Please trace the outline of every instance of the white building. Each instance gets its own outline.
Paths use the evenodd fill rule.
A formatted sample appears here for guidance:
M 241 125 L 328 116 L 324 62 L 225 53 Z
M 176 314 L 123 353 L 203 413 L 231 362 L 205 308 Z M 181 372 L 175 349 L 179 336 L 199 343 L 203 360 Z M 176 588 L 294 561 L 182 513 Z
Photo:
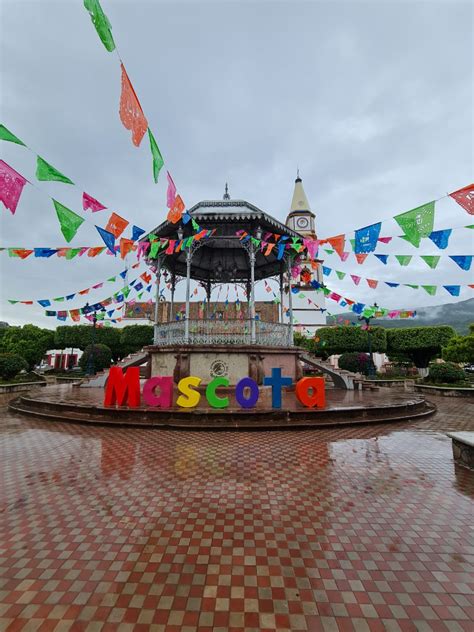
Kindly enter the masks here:
M 323 283 L 321 264 L 314 270 L 309 259 L 305 259 L 300 263 L 302 270 L 299 278 L 292 279 L 292 284 L 300 290 L 292 295 L 293 313 L 295 324 L 295 331 L 311 337 L 319 327 L 326 325 L 326 311 L 321 311 L 326 309 L 324 293 L 310 286 L 313 280 Z M 302 184 L 302 179 L 297 175 L 290 211 L 286 221 L 286 225 L 306 238 L 316 239 L 315 216 L 311 209 Z M 285 310 L 288 308 L 288 293 L 285 293 L 283 298 Z

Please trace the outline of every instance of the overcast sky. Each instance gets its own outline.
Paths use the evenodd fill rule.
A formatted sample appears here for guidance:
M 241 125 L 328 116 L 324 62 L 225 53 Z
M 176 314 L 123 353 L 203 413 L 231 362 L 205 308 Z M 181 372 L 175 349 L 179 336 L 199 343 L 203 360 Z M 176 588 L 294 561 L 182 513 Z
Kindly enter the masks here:
M 188 208 L 202 199 L 221 198 L 227 180 L 232 197 L 246 199 L 284 222 L 290 206 L 297 164 L 317 222 L 318 237 L 330 236 L 386 219 L 473 182 L 473 4 L 469 2 L 333 2 L 266 1 L 238 2 L 103 0 L 102 5 L 112 24 L 114 38 L 168 167 Z M 73 180 L 79 186 L 35 181 L 35 154 L 10 143 L 2 143 L 2 158 L 37 186 L 26 185 L 15 216 L 1 208 L 1 247 L 66 246 L 48 193 L 80 214 L 82 190 L 148 231 L 166 218 L 164 170 L 157 186 L 153 183 L 147 138 L 137 149 L 119 120 L 120 70 L 117 55 L 105 51 L 80 0 L 1 0 L 1 120 L 32 149 Z M 12 259 L 0 252 L 1 280 L 0 319 L 16 325 L 31 322 L 55 328 L 58 322 L 44 316 L 41 307 L 11 306 L 6 299 L 40 299 L 69 294 L 99 282 L 124 268 L 123 261 L 104 255 L 91 259 Z M 463 272 L 428 240 L 419 250 L 398 238 L 378 251 L 401 254 L 442 254 L 436 271 L 415 257 L 409 269 L 394 262 L 386 267 L 372 256 L 360 267 L 352 256 L 343 264 L 336 255 L 326 257 L 327 266 L 365 277 L 405 283 L 466 285 L 473 282 L 473 272 Z M 433 298 L 422 290 L 357 287 L 350 280 L 336 281 L 333 274 L 327 282 L 332 289 L 362 302 L 409 309 L 470 298 L 473 290 L 465 289 L 457 300 L 441 288 Z M 474 218 L 448 197 L 437 205 L 435 228 L 459 227 L 474 222 Z M 106 224 L 108 211 L 88 216 L 71 246 L 101 245 L 93 221 Z M 473 230 L 453 230 L 448 254 L 472 254 Z M 102 300 L 120 288 L 109 283 L 89 297 L 90 301 Z M 393 220 L 382 227 L 382 235 L 400 234 Z M 70 301 L 65 308 L 81 307 L 84 301 Z

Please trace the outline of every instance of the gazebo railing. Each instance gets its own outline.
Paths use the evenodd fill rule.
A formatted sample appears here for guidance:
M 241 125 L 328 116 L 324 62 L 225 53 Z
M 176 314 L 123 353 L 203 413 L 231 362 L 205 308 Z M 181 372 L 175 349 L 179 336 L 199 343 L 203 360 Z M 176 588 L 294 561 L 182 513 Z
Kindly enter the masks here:
M 186 342 L 186 321 L 182 320 L 164 323 L 160 323 L 155 330 L 155 344 L 159 346 L 178 344 L 207 345 L 211 344 L 224 345 L 251 345 L 251 319 L 220 320 L 216 319 L 190 319 L 189 323 L 189 336 Z M 255 320 L 256 337 L 255 344 L 260 345 L 280 347 L 292 346 L 294 341 L 290 339 L 290 326 L 286 324 L 267 322 Z

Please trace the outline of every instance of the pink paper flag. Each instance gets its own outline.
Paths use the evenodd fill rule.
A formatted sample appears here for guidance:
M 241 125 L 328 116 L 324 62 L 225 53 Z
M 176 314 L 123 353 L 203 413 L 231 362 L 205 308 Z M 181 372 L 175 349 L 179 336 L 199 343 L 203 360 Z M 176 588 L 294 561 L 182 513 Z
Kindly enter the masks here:
M 93 213 L 94 212 L 98 212 L 107 208 L 101 204 L 101 203 L 91 196 L 84 192 L 83 193 L 83 210 L 91 209 Z
M 342 254 L 341 252 L 340 258 L 342 261 L 346 261 L 348 258 L 350 253 L 348 252 L 343 252 Z
M 170 210 L 173 206 L 175 201 L 176 193 L 176 187 L 172 178 L 169 172 L 167 172 L 168 187 L 167 190 L 167 206 Z
M 24 186 L 26 184 L 27 180 L 6 163 L 2 160 L 0 160 L 0 199 L 6 208 L 10 210 L 14 215 Z
M 314 259 L 317 253 L 317 252 L 319 245 L 319 241 L 317 240 L 304 238 L 303 241 L 304 247 L 307 249 L 310 259 Z
M 361 277 L 356 275 L 352 275 L 352 274 L 350 275 L 354 283 L 357 285 L 360 283 Z
M 385 243 L 385 244 L 390 242 L 392 239 L 392 237 L 379 237 L 378 240 L 380 242 Z

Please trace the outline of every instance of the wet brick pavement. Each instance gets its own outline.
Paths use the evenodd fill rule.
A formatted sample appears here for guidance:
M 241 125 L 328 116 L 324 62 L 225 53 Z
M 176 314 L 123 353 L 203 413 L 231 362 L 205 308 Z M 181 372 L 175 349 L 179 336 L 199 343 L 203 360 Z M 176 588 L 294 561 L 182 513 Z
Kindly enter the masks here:
M 222 432 L 108 428 L 48 423 L 6 412 L 4 401 L 0 425 L 2 475 L 0 565 L 0 631 L 167 631 L 171 632 L 276 630 L 468 632 L 474 631 L 474 473 L 453 464 L 448 430 L 474 430 L 474 404 L 463 398 L 431 398 L 439 407 L 437 415 L 419 422 L 312 430 L 261 432 Z

